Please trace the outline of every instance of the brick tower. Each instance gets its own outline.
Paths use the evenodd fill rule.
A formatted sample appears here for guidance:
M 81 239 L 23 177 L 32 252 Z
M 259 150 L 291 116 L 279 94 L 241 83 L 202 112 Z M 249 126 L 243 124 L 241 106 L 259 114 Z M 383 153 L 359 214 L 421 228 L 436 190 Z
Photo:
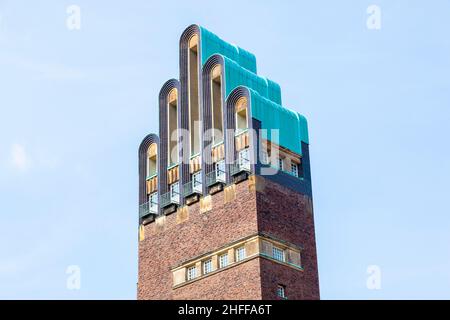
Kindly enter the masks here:
M 193 24 L 183 32 L 180 41 L 180 80 L 172 79 L 163 84 L 159 97 L 159 134 L 149 134 L 139 146 L 139 258 L 138 299 L 319 299 L 319 287 L 311 186 L 308 133 L 306 119 L 296 112 L 282 106 L 280 85 L 257 74 L 255 56 L 239 47 L 229 44 L 202 27 Z

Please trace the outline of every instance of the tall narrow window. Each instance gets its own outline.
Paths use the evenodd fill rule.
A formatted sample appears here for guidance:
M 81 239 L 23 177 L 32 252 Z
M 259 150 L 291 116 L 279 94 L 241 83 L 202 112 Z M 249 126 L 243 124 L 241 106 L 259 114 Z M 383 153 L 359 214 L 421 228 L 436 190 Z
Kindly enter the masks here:
M 168 159 L 168 165 L 171 166 L 178 163 L 178 103 L 178 93 L 176 89 L 174 89 L 169 93 L 168 100 Z
M 236 104 L 236 132 L 237 134 L 247 129 L 248 125 L 247 110 L 247 100 L 245 97 L 241 97 Z
M 190 136 L 191 156 L 200 152 L 200 125 L 199 96 L 199 85 L 198 81 L 199 77 L 199 68 L 198 45 L 198 35 L 194 35 L 189 41 L 188 58 L 188 75 L 189 83 L 188 81 L 189 99 L 189 122 Z
M 149 177 L 154 176 L 157 172 L 157 145 L 154 143 L 150 145 L 147 152 L 147 177 Z
M 212 113 L 212 119 L 213 139 L 213 144 L 218 144 L 223 142 L 223 135 L 222 112 L 222 74 L 221 65 L 217 65 L 211 72 L 211 91 Z

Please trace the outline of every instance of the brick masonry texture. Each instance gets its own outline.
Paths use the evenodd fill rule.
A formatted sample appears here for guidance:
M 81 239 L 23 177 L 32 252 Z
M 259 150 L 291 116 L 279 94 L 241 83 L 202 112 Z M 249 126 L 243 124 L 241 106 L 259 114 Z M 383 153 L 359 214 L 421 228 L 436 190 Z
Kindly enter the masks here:
M 249 187 L 249 180 L 236 184 L 236 199 L 224 205 L 224 191 L 212 195 L 212 210 L 201 214 L 199 202 L 189 206 L 188 219 L 177 219 L 177 213 L 164 217 L 164 223 L 154 222 L 145 226 L 145 239 L 139 243 L 139 264 L 138 299 L 275 299 L 276 287 L 279 283 L 285 285 L 289 299 L 319 299 L 319 293 L 313 216 L 310 199 L 277 184 L 265 180 L 264 189 L 258 193 Z M 286 241 L 303 248 L 302 257 L 303 272 L 263 258 L 255 258 L 180 287 L 173 288 L 172 268 L 201 255 L 209 253 L 234 242 L 261 232 L 280 241 Z

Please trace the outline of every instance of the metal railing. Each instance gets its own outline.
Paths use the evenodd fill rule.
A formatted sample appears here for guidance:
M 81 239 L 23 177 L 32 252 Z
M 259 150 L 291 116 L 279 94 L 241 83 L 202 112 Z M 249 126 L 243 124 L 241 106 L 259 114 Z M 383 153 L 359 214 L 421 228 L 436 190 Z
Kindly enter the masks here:
M 206 175 L 206 182 L 207 186 L 211 186 L 217 183 L 226 183 L 226 176 L 225 171 L 221 170 L 219 170 L 216 168 L 217 169 L 207 174 Z
M 142 204 L 139 206 L 139 218 L 142 218 L 151 214 L 157 214 L 158 210 L 158 206 L 157 203 L 148 201 L 150 202 Z
M 202 192 L 202 183 L 197 181 L 195 181 L 193 180 L 183 186 L 183 197 L 187 197 L 194 194 L 201 194 Z
M 230 165 L 230 171 L 231 175 L 235 175 L 241 172 L 251 172 L 251 167 L 250 160 L 242 157 L 238 159 L 234 163 Z
M 167 207 L 168 205 L 173 204 L 179 204 L 180 200 L 180 194 L 176 192 L 169 192 L 160 196 L 160 204 L 161 208 Z

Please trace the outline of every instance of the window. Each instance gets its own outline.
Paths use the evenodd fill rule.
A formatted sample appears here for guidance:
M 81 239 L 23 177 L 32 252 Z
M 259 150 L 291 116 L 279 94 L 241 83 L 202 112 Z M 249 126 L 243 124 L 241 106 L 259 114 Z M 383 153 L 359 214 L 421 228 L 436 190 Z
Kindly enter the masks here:
M 192 175 L 192 187 L 194 192 L 201 193 L 202 191 L 202 178 L 201 171 L 198 171 Z
M 172 89 L 168 96 L 168 113 L 167 111 L 168 123 L 168 165 L 171 166 L 178 163 L 178 99 L 178 94 L 177 89 Z
M 239 133 L 247 129 L 247 111 L 245 108 L 236 113 L 236 129 L 237 133 Z
M 216 176 L 216 180 L 221 182 L 225 183 L 225 161 L 223 160 L 218 162 L 217 162 L 215 166 Z
M 278 168 L 281 172 L 284 168 L 283 163 L 283 159 L 281 157 L 279 158 L 278 159 Z
M 267 164 L 269 163 L 269 159 L 267 151 L 264 148 L 261 152 L 261 160 L 260 160 L 262 164 Z
M 154 143 L 150 145 L 147 152 L 147 177 L 151 177 L 157 174 L 157 145 Z
M 228 254 L 226 253 L 221 255 L 220 254 L 219 261 L 219 268 L 223 268 L 227 266 L 228 264 Z
M 249 152 L 248 148 L 244 149 L 239 152 L 239 161 L 240 169 L 250 171 L 250 165 Z
M 278 285 L 277 288 L 277 296 L 284 299 L 288 298 L 286 296 L 286 289 L 284 285 Z
M 158 204 L 158 196 L 157 192 L 155 192 L 151 194 L 148 196 L 149 205 L 149 208 L 150 212 L 155 213 L 157 212 Z
M 176 182 L 170 185 L 170 195 L 171 201 L 175 203 L 179 203 L 180 198 L 179 187 L 179 182 Z
M 283 250 L 279 248 L 274 246 L 272 250 L 272 255 L 274 259 L 279 261 L 284 262 L 285 260 L 285 254 L 284 250 Z
M 245 247 L 240 247 L 236 249 L 236 260 L 237 262 L 242 260 L 245 259 L 246 255 L 246 252 Z
M 197 271 L 196 266 L 192 266 L 187 269 L 187 281 L 194 279 L 197 275 Z
M 203 262 L 203 270 L 204 274 L 207 274 L 213 271 L 212 268 L 212 260 L 210 259 Z
M 214 144 L 218 144 L 223 142 L 222 106 L 222 73 L 221 66 L 217 65 L 212 69 L 211 74 L 211 95 L 212 109 L 211 107 L 212 115 L 213 143 Z
M 291 174 L 296 177 L 298 177 L 298 164 L 294 162 L 291 162 Z
M 189 56 L 188 63 L 188 72 L 189 105 L 189 120 L 190 136 L 191 156 L 200 152 L 200 128 L 199 91 L 199 85 L 198 81 L 199 66 L 198 43 L 198 35 L 196 34 L 190 39 L 189 43 L 188 56 Z

